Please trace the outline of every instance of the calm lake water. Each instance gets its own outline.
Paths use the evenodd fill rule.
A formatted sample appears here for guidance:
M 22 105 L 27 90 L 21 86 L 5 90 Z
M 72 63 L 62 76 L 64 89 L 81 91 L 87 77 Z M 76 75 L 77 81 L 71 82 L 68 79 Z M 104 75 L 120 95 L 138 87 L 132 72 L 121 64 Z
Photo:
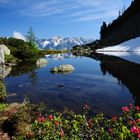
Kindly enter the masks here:
M 140 104 L 140 64 L 138 64 L 139 56 L 134 56 L 134 54 L 130 54 L 122 58 L 118 57 L 92 53 L 87 56 L 74 56 L 70 54 L 58 55 L 47 56 L 48 64 L 39 68 L 29 65 L 23 65 L 17 66 L 11 70 L 10 74 L 4 80 L 8 94 L 11 95 L 16 92 L 16 96 L 10 96 L 7 98 L 7 102 L 14 102 L 12 101 L 22 102 L 25 96 L 27 95 L 32 103 L 46 103 L 47 107 L 59 111 L 63 110 L 65 106 L 79 113 L 83 105 L 86 104 L 90 105 L 92 108 L 94 113 L 104 113 L 109 116 L 112 115 L 120 115 L 121 111 L 121 107 L 129 104 L 130 103 L 136 104 Z M 62 64 L 70 64 L 74 66 L 75 70 L 74 72 L 67 74 L 53 74 L 49 72 L 52 67 L 61 65 Z M 131 59 L 135 58 L 137 61 L 131 63 Z M 58 85 L 65 85 L 61 86 Z

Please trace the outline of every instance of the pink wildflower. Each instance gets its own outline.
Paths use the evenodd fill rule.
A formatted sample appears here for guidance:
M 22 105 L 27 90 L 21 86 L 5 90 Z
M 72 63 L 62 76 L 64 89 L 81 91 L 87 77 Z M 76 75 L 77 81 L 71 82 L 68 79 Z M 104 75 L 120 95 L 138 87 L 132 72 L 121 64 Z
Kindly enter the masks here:
M 48 119 L 51 120 L 54 118 L 52 114 L 48 116 Z
M 114 115 L 111 119 L 113 119 L 111 120 L 115 122 L 117 119 L 116 115 L 115 117 Z
M 140 139 L 140 132 L 137 136 L 138 139 Z
M 90 120 L 92 119 L 88 120 L 88 127 L 91 128 L 93 124 L 92 120 Z
M 132 125 L 136 125 L 136 121 L 129 121 L 128 123 Z
M 140 121 L 140 119 L 138 119 L 137 118 L 136 123 L 139 123 Z
M 140 111 L 140 107 L 138 106 L 136 106 L 136 110 L 139 111 Z
M 129 105 L 130 109 L 134 108 L 133 107 L 133 104 L 131 102 Z
M 45 118 L 43 117 L 38 117 L 37 121 L 41 123 L 43 123 L 45 120 Z
M 54 123 L 55 126 L 58 126 L 59 124 L 58 120 L 57 122 L 56 120 Z
M 140 128 L 139 128 L 135 126 L 134 126 L 132 127 L 131 127 L 130 131 L 132 132 L 130 133 L 136 134 L 140 134 Z
M 108 131 L 111 135 L 113 131 L 113 129 L 111 128 L 109 128 Z
M 129 111 L 129 107 L 125 106 L 123 108 L 122 106 L 122 111 L 126 113 L 130 112 Z

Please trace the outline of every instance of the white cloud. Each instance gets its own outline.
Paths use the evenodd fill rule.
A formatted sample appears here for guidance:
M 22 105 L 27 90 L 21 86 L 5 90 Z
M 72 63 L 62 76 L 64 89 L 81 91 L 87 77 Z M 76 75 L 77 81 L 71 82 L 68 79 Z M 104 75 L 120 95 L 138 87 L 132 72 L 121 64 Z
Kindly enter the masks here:
M 13 37 L 17 39 L 20 39 L 26 41 L 26 38 L 22 33 L 15 31 L 14 30 L 12 38 Z
M 124 5 L 124 0 L 115 0 L 117 1 L 111 0 L 60 0 L 35 0 L 0 0 L 0 5 L 4 4 L 9 6 L 12 10 L 15 9 L 15 11 L 14 12 L 19 14 L 23 16 L 34 17 L 47 17 L 51 16 L 51 18 L 63 20 L 76 21 L 85 21 L 102 19 L 103 20 L 109 17 L 113 17 L 112 18 L 116 17 L 117 14 L 118 16 L 118 11 L 121 10 Z M 127 2 L 130 1 L 132 0 L 127 0 Z
M 76 19 L 75 21 L 86 21 L 97 20 L 107 18 L 111 18 L 115 16 L 117 16 L 117 11 L 115 10 L 112 12 L 108 11 L 104 11 L 104 14 L 99 13 L 91 14 L 90 14 L 86 16 L 82 16 Z

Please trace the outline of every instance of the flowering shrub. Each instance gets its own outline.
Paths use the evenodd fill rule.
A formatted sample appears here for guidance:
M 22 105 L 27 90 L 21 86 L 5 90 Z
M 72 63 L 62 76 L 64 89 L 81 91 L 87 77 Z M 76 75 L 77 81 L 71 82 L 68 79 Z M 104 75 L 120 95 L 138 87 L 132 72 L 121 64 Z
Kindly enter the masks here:
M 30 128 L 26 132 L 23 137 L 26 139 L 38 139 L 42 140 L 53 139 L 59 139 L 66 140 L 70 139 L 75 140 L 83 139 L 92 140 L 136 140 L 140 139 L 140 107 L 136 105 L 136 107 L 131 104 L 129 106 L 123 107 L 122 108 L 123 115 L 120 117 L 113 116 L 112 118 L 108 118 L 103 115 L 104 114 L 99 114 L 95 116 L 91 117 L 88 116 L 87 110 L 89 110 L 89 108 L 86 104 L 83 108 L 85 113 L 82 115 L 75 114 L 73 111 L 66 110 L 65 109 L 63 113 L 57 113 L 53 112 L 44 116 L 39 116 L 39 117 L 35 119 Z

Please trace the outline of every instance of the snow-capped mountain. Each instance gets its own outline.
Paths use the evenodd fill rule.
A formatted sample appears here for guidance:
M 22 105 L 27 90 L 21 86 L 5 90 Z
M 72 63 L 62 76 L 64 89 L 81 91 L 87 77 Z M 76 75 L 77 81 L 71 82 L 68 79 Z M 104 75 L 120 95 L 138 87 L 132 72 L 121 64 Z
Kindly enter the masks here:
M 81 37 L 77 38 L 66 38 L 58 37 L 54 37 L 50 39 L 40 39 L 42 40 L 37 39 L 37 43 L 39 48 L 41 49 L 45 49 L 54 50 L 52 49 L 57 50 L 63 50 L 61 49 L 65 50 L 63 49 L 67 50 L 71 49 L 73 46 L 78 45 L 82 45 L 87 44 L 93 42 L 93 40 L 91 39 L 86 39 Z

